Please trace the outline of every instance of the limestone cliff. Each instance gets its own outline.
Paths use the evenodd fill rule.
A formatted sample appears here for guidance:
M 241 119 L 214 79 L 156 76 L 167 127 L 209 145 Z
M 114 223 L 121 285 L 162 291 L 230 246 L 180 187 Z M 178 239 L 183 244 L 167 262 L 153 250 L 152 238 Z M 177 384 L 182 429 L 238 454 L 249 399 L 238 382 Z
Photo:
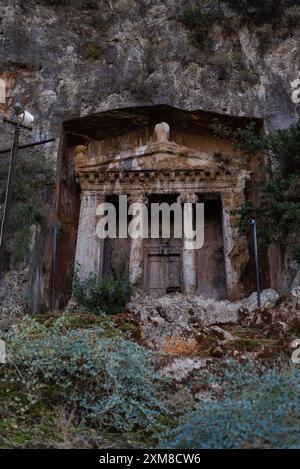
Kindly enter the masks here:
M 169 0 L 116 0 L 57 2 L 49 0 L 2 0 L 0 7 L 0 72 L 7 78 L 9 94 L 20 99 L 36 114 L 35 137 L 57 136 L 62 122 L 69 118 L 111 108 L 162 103 L 185 109 L 202 109 L 237 115 L 264 117 L 269 129 L 287 126 L 297 119 L 297 110 L 291 99 L 292 91 L 291 82 L 296 79 L 300 67 L 299 28 L 278 28 L 273 34 L 269 45 L 262 55 L 257 35 L 246 25 L 228 33 L 216 26 L 213 32 L 214 39 L 213 48 L 210 54 L 204 52 L 203 47 L 192 45 L 189 36 L 189 30 L 182 19 L 186 7 L 196 5 L 197 1 Z M 215 55 L 227 57 L 228 66 L 224 77 L 219 75 L 216 64 Z M 236 64 L 236 55 L 241 53 L 242 64 Z
M 0 112 L 9 115 L 11 102 L 19 98 L 35 116 L 36 120 L 32 135 L 22 134 L 22 142 L 51 137 L 59 137 L 62 122 L 68 119 L 115 108 L 134 106 L 165 104 L 188 110 L 198 109 L 239 116 L 259 117 L 265 119 L 266 127 L 270 131 L 289 126 L 297 120 L 300 114 L 299 106 L 292 101 L 293 90 L 291 83 L 298 77 L 300 69 L 300 26 L 292 25 L 288 28 L 280 24 L 269 35 L 262 48 L 261 39 L 256 31 L 248 25 L 239 23 L 227 30 L 224 26 L 213 25 L 211 30 L 212 46 L 208 52 L 203 45 L 192 43 L 189 30 L 183 18 L 187 7 L 195 7 L 199 2 L 191 0 L 101 0 L 97 1 L 11 0 L 2 0 L 0 6 L 0 77 L 6 81 L 8 98 L 5 104 L 0 105 Z M 44 146 L 43 150 L 55 163 L 58 146 L 58 138 L 55 143 Z M 0 139 L 1 149 L 9 146 L 12 132 L 1 130 Z

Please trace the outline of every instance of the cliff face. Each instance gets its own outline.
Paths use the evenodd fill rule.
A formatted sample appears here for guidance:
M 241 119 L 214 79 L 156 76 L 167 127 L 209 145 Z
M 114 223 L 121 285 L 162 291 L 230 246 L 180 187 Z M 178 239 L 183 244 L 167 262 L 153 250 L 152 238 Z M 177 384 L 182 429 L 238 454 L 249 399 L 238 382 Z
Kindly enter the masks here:
M 156 0 L 117 0 L 58 2 L 47 0 L 33 1 L 3 0 L 0 7 L 0 72 L 5 74 L 9 94 L 20 98 L 36 116 L 35 137 L 57 136 L 62 122 L 66 119 L 112 108 L 163 103 L 186 109 L 201 109 L 237 115 L 264 117 L 269 130 L 290 125 L 297 117 L 296 105 L 291 100 L 292 91 L 291 82 L 296 79 L 300 66 L 299 29 L 278 29 L 273 35 L 269 45 L 263 54 L 257 35 L 247 26 L 238 27 L 228 33 L 216 25 L 213 29 L 213 50 L 208 54 L 199 46 L 190 45 L 189 31 L 182 20 L 185 9 L 198 3 L 194 1 Z
M 8 98 L 6 104 L 0 104 L 0 112 L 9 115 L 11 102 L 19 99 L 35 116 L 35 126 L 31 135 L 22 132 L 22 142 L 59 136 L 62 122 L 68 119 L 114 108 L 164 104 L 188 110 L 201 109 L 226 114 L 263 118 L 269 131 L 287 127 L 296 121 L 300 114 L 300 109 L 292 100 L 293 89 L 291 83 L 298 77 L 300 69 L 300 27 L 278 27 L 263 44 L 252 27 L 239 25 L 229 31 L 217 25 L 212 27 L 212 47 L 209 52 L 204 46 L 191 43 L 190 32 L 183 20 L 185 8 L 196 6 L 197 2 L 192 0 L 115 0 L 58 2 L 53 0 L 2 0 L 0 7 L 0 76 L 6 83 Z M 46 145 L 40 150 L 56 162 L 58 139 L 55 143 Z M 0 145 L 3 149 L 11 144 L 11 129 L 0 133 Z

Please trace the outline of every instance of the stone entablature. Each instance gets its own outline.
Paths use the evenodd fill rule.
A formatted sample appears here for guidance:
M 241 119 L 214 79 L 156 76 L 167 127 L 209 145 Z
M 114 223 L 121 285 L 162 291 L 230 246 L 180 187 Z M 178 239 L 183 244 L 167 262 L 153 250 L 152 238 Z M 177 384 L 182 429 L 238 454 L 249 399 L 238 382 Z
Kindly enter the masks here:
M 229 170 L 216 172 L 209 170 L 200 169 L 190 170 L 161 170 L 155 171 L 142 169 L 144 170 L 106 170 L 102 172 L 95 171 L 83 173 L 79 173 L 76 177 L 76 181 L 79 183 L 82 190 L 105 190 L 107 194 L 113 193 L 118 194 L 130 192 L 132 190 L 137 191 L 141 190 L 150 191 L 155 187 L 155 192 L 160 193 L 176 192 L 178 189 L 183 190 L 193 188 L 201 190 L 212 189 L 217 192 L 225 189 L 235 187 L 237 178 L 235 174 Z M 250 173 L 244 172 L 246 179 Z

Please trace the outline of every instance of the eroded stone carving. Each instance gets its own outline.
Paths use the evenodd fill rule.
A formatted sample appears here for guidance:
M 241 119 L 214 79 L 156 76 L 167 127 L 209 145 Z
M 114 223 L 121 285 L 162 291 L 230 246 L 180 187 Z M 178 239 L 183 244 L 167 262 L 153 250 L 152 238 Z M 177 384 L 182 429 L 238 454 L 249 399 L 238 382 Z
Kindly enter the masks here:
M 78 163 L 75 175 L 83 194 L 98 194 L 99 199 L 111 196 L 130 194 L 129 203 L 145 203 L 153 197 L 159 197 L 160 203 L 173 194 L 173 202 L 192 205 L 184 213 L 183 224 L 193 223 L 194 216 L 193 205 L 197 203 L 202 193 L 219 214 L 219 228 L 211 223 L 211 230 L 220 229 L 223 234 L 223 252 L 213 254 L 221 259 L 216 265 L 219 270 L 223 268 L 226 281 L 227 298 L 235 300 L 243 294 L 240 278 L 249 259 L 246 240 L 239 235 L 232 210 L 239 208 L 244 200 L 245 181 L 250 176 L 250 172 L 241 168 L 240 162 L 235 158 L 226 155 L 226 166 L 215 157 L 215 151 L 203 150 L 202 145 L 192 148 L 169 140 L 170 136 L 170 127 L 165 121 L 156 125 L 154 129 L 154 138 L 147 143 L 130 149 L 117 144 L 115 152 L 107 150 L 105 146 L 92 145 L 89 149 L 90 155 L 86 146 L 80 145 L 75 148 L 74 155 Z M 205 269 L 210 269 L 210 259 L 201 256 L 201 266 L 196 250 L 190 249 L 190 241 L 183 236 L 182 243 L 177 244 L 170 240 L 155 240 L 133 239 L 128 243 L 127 254 L 130 281 L 141 291 L 148 292 L 166 293 L 169 288 L 185 294 L 195 294 L 201 284 L 207 282 Z M 87 204 L 83 195 L 77 243 L 76 259 L 82 260 L 86 265 L 84 269 L 85 276 L 89 268 L 99 276 L 102 269 L 106 250 L 94 238 L 92 234 L 95 216 L 94 209 Z M 207 242 L 212 243 L 214 238 L 211 234 Z M 95 154 L 97 148 L 106 154 Z M 110 250 L 118 249 L 116 241 Z M 207 264 L 202 266 L 204 258 Z M 206 252 L 214 252 L 213 248 Z M 223 299 L 222 295 L 215 299 Z

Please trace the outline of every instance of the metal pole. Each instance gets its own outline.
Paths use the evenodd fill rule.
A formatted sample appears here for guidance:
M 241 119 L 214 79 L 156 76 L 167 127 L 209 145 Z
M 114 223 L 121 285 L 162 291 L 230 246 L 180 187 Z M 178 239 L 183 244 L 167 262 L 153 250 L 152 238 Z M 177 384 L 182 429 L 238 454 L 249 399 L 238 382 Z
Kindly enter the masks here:
M 43 141 L 34 142 L 22 145 L 19 145 L 18 147 L 19 151 L 21 149 L 25 149 L 33 147 L 40 145 L 41 145 L 53 142 L 57 139 L 55 138 L 49 138 L 51 139 L 41 140 Z M 10 152 L 10 149 L 3 149 L 5 150 L 0 150 L 0 154 L 4 154 Z
M 257 304 L 260 309 L 261 305 L 261 299 L 260 282 L 259 261 L 258 251 L 257 236 L 257 227 L 256 220 L 252 219 L 250 223 L 251 223 L 253 231 L 253 245 L 255 261 L 256 275 L 256 280 L 257 300 Z
M 15 126 L 13 142 L 11 149 L 10 155 L 9 170 L 7 182 L 6 194 L 5 199 L 4 209 L 1 227 L 0 238 L 0 278 L 5 270 L 7 259 L 7 255 L 6 246 L 10 212 L 11 211 L 13 188 L 13 183 L 15 172 L 15 164 L 18 148 L 19 139 L 20 133 L 20 124 L 16 122 Z

